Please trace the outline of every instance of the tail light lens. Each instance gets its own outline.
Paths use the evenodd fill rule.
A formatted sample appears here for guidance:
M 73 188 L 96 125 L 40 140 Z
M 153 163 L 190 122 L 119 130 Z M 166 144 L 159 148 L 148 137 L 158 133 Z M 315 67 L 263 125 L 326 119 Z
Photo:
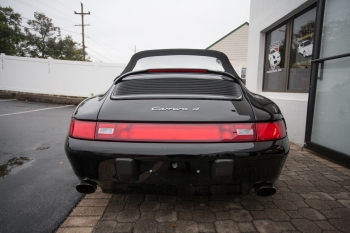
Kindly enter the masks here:
M 92 140 L 95 139 L 96 123 L 97 122 L 85 121 L 80 121 L 72 119 L 71 121 L 69 135 L 70 137 L 84 139 L 88 139 Z
M 72 120 L 69 133 L 70 137 L 83 139 L 96 140 L 117 141 L 140 142 L 244 142 L 261 141 L 276 140 L 286 136 L 285 126 L 283 121 L 263 123 L 239 123 L 217 124 L 178 124 L 134 123 L 115 123 L 95 122 Z

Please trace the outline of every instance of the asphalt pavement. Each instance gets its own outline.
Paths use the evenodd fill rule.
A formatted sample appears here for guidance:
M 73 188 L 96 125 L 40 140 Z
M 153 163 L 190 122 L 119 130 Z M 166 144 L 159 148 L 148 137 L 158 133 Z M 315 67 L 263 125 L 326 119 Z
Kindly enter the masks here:
M 76 106 L 70 105 L 54 104 L 30 102 L 7 99 L 0 99 L 0 198 L 0 232 L 51 232 L 55 230 L 71 210 L 83 196 L 74 190 L 78 180 L 74 174 L 64 152 L 64 144 L 69 125 L 71 114 Z

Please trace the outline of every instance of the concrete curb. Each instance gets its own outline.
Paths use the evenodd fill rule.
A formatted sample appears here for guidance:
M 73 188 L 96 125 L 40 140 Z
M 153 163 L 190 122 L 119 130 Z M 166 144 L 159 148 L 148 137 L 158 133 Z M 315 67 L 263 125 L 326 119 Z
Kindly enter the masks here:
M 85 99 L 87 98 L 82 97 L 78 97 L 64 96 L 52 95 L 33 93 L 20 92 L 6 91 L 1 91 L 0 89 L 0 98 L 7 99 L 15 99 L 23 101 L 43 102 L 48 103 L 64 104 L 73 105 L 77 105 Z

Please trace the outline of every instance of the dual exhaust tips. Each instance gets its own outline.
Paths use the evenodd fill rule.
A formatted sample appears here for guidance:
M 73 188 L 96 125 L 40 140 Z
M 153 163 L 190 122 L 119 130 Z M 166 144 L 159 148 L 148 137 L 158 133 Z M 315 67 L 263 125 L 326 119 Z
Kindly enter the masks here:
M 265 197 L 273 195 L 276 193 L 276 189 L 272 184 L 268 183 L 259 183 L 254 186 L 256 194 L 259 196 Z M 82 181 L 76 186 L 76 190 L 81 193 L 87 194 L 91 194 L 95 192 L 97 188 L 97 185 L 95 181 L 89 180 L 86 180 L 88 179 Z

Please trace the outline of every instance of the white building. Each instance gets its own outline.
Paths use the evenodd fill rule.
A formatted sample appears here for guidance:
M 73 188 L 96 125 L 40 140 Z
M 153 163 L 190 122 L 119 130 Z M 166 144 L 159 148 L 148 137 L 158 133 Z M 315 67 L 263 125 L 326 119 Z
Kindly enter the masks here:
M 350 141 L 350 55 L 350 0 L 270 0 L 266 1 L 252 0 L 251 2 L 248 47 L 247 74 L 246 86 L 251 91 L 265 96 L 277 103 L 286 119 L 290 141 L 300 145 L 304 145 L 308 148 L 349 166 L 350 162 L 350 151 L 349 147 Z
M 249 24 L 247 21 L 217 41 L 205 49 L 220 51 L 226 54 L 235 70 L 241 77 L 241 78 L 245 80 L 246 76 L 247 61 L 248 43 Z

